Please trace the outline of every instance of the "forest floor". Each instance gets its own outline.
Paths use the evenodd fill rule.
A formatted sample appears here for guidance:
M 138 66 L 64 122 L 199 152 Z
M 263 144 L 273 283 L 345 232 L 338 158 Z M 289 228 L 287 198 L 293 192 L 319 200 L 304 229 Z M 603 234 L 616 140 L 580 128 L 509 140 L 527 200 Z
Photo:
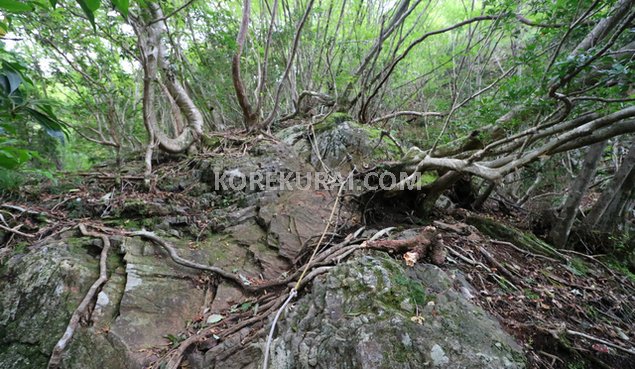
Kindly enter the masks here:
M 431 223 L 439 228 L 448 253 L 444 268 L 460 269 L 473 287 L 472 291 L 461 291 L 466 297 L 498 318 L 504 328 L 520 342 L 526 351 L 529 368 L 564 368 L 569 369 L 589 367 L 625 369 L 635 368 L 635 275 L 598 255 L 592 256 L 571 251 L 558 250 L 556 255 L 545 256 L 523 249 L 523 245 L 485 235 L 468 222 L 471 216 L 488 217 L 500 224 L 518 227 L 522 222 L 519 216 L 501 216 L 494 211 L 477 214 L 460 209 L 448 214 L 441 214 Z M 87 222 L 110 227 L 142 224 L 144 215 L 167 206 L 187 208 L 187 215 L 200 233 L 192 230 L 191 238 L 195 239 L 204 232 L 213 231 L 216 225 L 211 222 L 195 194 L 196 183 L 176 182 L 167 179 L 179 177 L 189 169 L 189 162 L 167 162 L 156 167 L 159 178 L 157 189 L 151 193 L 142 190 L 141 178 L 127 173 L 113 175 L 105 168 L 66 177 L 62 183 L 22 187 L 20 194 L 1 199 L 3 228 L 6 232 L 4 247 L 0 248 L 0 260 L 28 244 L 53 236 Z M 139 173 L 132 162 L 129 173 Z M 391 224 L 403 228 L 404 224 Z M 143 213 L 136 207 L 144 207 Z M 108 216 L 116 216 L 116 222 Z
M 584 368 L 587 362 L 589 367 L 606 368 L 635 368 L 635 275 L 611 262 L 610 265 L 602 261 L 602 255 L 591 256 L 573 251 L 559 250 L 558 257 L 550 257 L 531 252 L 505 240 L 494 239 L 477 232 L 470 232 L 463 222 L 450 217 L 446 223 L 455 223 L 454 227 L 467 230 L 463 233 L 445 232 L 443 239 L 449 251 L 446 267 L 457 267 L 466 274 L 468 280 L 478 291 L 472 300 L 498 318 L 506 330 L 524 344 L 530 368 Z M 519 218 L 503 218 L 490 215 L 501 224 L 518 224 Z

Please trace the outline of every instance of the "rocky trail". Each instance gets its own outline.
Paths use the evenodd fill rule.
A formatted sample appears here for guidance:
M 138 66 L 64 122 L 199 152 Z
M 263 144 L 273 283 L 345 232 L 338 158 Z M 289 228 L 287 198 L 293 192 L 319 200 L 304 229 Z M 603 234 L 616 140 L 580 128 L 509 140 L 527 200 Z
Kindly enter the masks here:
M 602 257 L 556 250 L 523 228 L 520 215 L 501 217 L 494 204 L 479 213 L 453 207 L 438 210 L 434 218 L 421 221 L 400 206 L 368 209 L 352 200 L 360 199 L 327 189 L 218 191 L 213 187 L 219 173 L 311 172 L 321 165 L 342 169 L 351 162 L 362 168 L 369 156 L 389 155 L 394 146 L 352 125 L 341 124 L 323 132 L 317 152 L 298 132 L 283 132 L 278 139 L 261 137 L 251 142 L 221 139 L 214 150 L 183 158 L 165 157 L 155 165 L 157 176 L 154 190 L 146 191 L 141 177 L 133 176 L 144 163 L 129 160 L 120 172 L 107 165 L 42 186 L 24 187 L 19 195 L 2 200 L 2 245 L 0 252 L 0 368 L 220 368 L 261 368 L 268 328 L 294 286 L 299 293 L 281 313 L 270 347 L 269 368 L 571 368 L 588 363 L 600 368 L 635 368 L 635 275 L 605 263 Z M 70 339 L 59 344 L 68 326 L 74 328 Z

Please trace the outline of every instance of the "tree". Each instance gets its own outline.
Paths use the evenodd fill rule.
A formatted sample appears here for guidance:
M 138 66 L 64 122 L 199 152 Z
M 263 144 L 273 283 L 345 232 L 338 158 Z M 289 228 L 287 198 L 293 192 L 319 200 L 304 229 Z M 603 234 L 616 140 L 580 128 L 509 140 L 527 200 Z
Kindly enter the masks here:
M 565 247 L 570 233 L 577 216 L 579 207 L 583 197 L 592 181 L 594 177 L 598 163 L 602 157 L 603 152 L 608 142 L 604 141 L 593 144 L 589 147 L 581 166 L 580 170 L 575 178 L 571 183 L 566 199 L 557 217 L 557 221 L 551 231 L 551 240 L 554 245 L 561 247 Z

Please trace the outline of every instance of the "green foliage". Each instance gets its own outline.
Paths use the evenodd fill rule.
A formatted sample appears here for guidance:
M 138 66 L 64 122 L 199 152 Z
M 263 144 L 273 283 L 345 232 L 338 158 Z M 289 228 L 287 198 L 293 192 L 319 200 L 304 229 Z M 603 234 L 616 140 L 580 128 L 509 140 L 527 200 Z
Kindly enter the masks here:
M 22 12 L 34 10 L 32 4 L 28 3 L 21 2 L 16 0 L 0 0 L 0 9 L 10 12 Z
M 29 94 L 28 90 L 32 85 L 32 81 L 26 76 L 27 68 L 10 52 L 0 48 L 1 67 L 0 72 L 0 167 L 13 170 L 17 169 L 34 158 L 41 159 L 42 146 L 39 152 L 29 147 L 29 141 L 33 143 L 33 138 L 39 136 L 39 132 L 45 132 L 49 136 L 63 142 L 66 134 L 66 125 L 56 117 L 48 101 L 35 98 Z M 55 146 L 55 141 L 47 144 Z

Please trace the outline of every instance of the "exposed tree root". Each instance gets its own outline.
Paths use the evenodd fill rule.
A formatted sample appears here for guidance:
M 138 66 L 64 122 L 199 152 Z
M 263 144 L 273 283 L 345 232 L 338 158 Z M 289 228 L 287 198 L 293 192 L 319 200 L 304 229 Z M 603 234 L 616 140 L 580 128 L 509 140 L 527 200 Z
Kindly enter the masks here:
M 55 369 L 59 368 L 62 360 L 62 354 L 73 336 L 82 316 L 85 314 L 89 305 L 94 299 L 99 290 L 108 281 L 107 268 L 107 257 L 109 249 L 111 245 L 109 239 L 106 235 L 99 233 L 88 231 L 83 223 L 78 225 L 80 231 L 83 236 L 99 238 L 102 240 L 102 250 L 100 256 L 100 274 L 98 279 L 93 283 L 83 299 L 72 315 L 69 323 L 64 333 L 55 346 L 52 352 L 47 368 L 50 369 Z
M 160 246 L 166 251 L 174 262 L 180 265 L 191 268 L 211 272 L 216 274 L 235 283 L 242 288 L 249 291 L 254 289 L 244 284 L 240 277 L 237 276 L 220 268 L 213 266 L 205 265 L 190 261 L 179 256 L 175 248 L 166 241 L 156 235 L 155 233 L 147 231 L 137 231 L 135 232 L 128 233 L 128 235 L 141 237 L 147 239 Z
M 184 340 L 178 347 L 167 354 L 164 358 L 167 362 L 166 369 L 176 369 L 180 364 L 185 354 L 190 347 L 206 340 L 215 335 L 223 340 L 227 340 L 233 335 L 239 333 L 244 327 L 251 326 L 266 319 L 278 309 L 281 307 L 288 295 L 288 289 L 278 291 L 273 301 L 270 295 L 264 295 L 257 301 L 260 306 L 259 312 L 250 318 L 229 327 L 224 330 L 219 329 L 223 322 L 215 324 Z M 360 238 L 348 237 L 344 241 L 329 248 L 316 255 L 313 261 L 308 264 L 307 270 L 310 270 L 298 284 L 296 282 L 300 276 L 304 268 L 300 268 L 289 276 L 283 280 L 269 283 L 265 286 L 277 285 L 276 286 L 288 285 L 288 287 L 296 286 L 297 290 L 299 291 L 310 283 L 318 276 L 325 273 L 332 268 L 331 265 L 340 261 L 353 252 L 362 248 L 363 246 L 359 244 L 350 245 L 353 243 L 360 242 Z M 258 286 L 250 287 L 254 290 L 263 289 L 262 285 Z M 249 315 L 241 314 L 245 316 Z

